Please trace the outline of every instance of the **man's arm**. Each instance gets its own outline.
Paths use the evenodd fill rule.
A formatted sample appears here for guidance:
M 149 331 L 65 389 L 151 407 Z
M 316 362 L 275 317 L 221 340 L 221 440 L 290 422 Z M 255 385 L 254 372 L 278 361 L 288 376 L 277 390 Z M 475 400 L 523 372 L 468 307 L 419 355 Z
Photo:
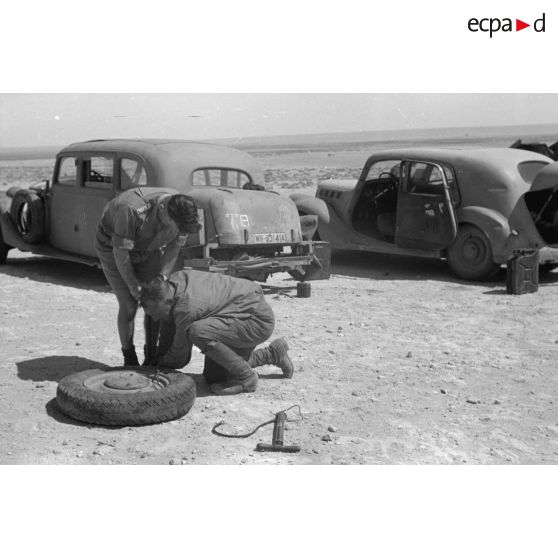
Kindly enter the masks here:
M 161 366 L 171 368 L 181 368 L 189 364 L 191 358 L 192 344 L 188 336 L 188 329 L 193 322 L 186 314 L 180 314 L 175 317 L 175 323 L 174 336 L 172 344 L 166 353 L 160 357 L 158 364 Z
M 136 300 L 139 299 L 140 289 L 140 285 L 136 278 L 131 261 L 128 249 L 113 247 L 113 252 L 117 268 L 119 272 L 129 289 L 131 294 Z

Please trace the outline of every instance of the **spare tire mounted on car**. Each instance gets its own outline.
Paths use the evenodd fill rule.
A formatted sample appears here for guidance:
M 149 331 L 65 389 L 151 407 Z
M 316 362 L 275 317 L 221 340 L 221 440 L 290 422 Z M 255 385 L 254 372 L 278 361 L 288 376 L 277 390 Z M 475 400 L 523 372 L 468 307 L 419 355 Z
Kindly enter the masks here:
M 190 376 L 174 370 L 156 373 L 153 367 L 119 367 L 103 369 L 91 369 L 75 373 L 63 378 L 57 388 L 56 401 L 61 411 L 79 421 L 96 424 L 125 426 L 150 424 L 174 420 L 186 414 L 194 404 L 196 393 L 196 384 Z
M 12 200 L 10 212 L 11 218 L 16 227 L 17 231 L 24 241 L 30 244 L 37 244 L 41 242 L 44 237 L 45 231 L 45 214 L 43 201 L 34 191 L 23 189 L 17 192 Z

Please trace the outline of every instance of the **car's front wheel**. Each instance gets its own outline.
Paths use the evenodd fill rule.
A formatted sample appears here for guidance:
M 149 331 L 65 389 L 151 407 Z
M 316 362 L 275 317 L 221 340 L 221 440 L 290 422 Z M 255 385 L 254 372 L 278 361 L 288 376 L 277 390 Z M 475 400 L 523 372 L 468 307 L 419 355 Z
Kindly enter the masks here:
M 460 225 L 458 236 L 452 245 L 448 248 L 447 255 L 448 264 L 453 272 L 459 277 L 466 280 L 477 280 L 481 281 L 489 279 L 495 275 L 500 266 L 494 262 L 492 250 L 489 240 L 483 231 L 474 225 L 466 224 Z

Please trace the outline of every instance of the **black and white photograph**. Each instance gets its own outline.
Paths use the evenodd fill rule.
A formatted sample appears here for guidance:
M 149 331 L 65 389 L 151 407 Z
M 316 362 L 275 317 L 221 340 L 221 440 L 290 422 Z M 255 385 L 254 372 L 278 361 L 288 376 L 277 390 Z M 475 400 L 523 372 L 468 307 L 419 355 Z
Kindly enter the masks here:
M 6 58 L 0 95 L 0 475 L 11 517 L 21 517 L 31 505 L 33 518 L 51 516 L 28 541 L 14 528 L 9 555 L 32 555 L 57 545 L 49 524 L 67 515 L 67 504 L 91 509 L 68 519 L 68 540 L 99 529 L 99 548 L 83 549 L 88 557 L 112 547 L 116 554 L 191 551 L 201 555 L 370 554 L 375 545 L 367 533 L 376 524 L 380 556 L 547 554 L 549 523 L 543 501 L 557 496 L 558 430 L 556 357 L 558 350 L 558 91 L 544 54 L 555 50 L 554 15 L 547 6 L 475 2 L 446 13 L 434 2 L 363 8 L 363 3 L 268 6 L 246 0 L 235 6 L 215 1 L 190 7 L 164 0 L 160 5 L 100 2 L 89 10 L 62 0 L 51 5 L 33 3 L 33 18 L 20 6 L 6 11 L 18 25 L 25 23 L 27 40 L 8 28 L 0 44 L 15 55 Z M 475 533 L 456 549 L 454 539 L 466 517 Z M 530 534 L 514 510 L 533 509 Z M 230 537 L 247 538 L 246 546 L 229 543 Z M 168 528 L 169 537 L 150 536 Z
M 555 362 L 558 340 L 553 328 L 558 290 L 558 128 L 558 94 L 7 94 L 0 97 L 3 124 L 1 176 L 3 381 L 3 464 L 549 464 L 558 462 Z

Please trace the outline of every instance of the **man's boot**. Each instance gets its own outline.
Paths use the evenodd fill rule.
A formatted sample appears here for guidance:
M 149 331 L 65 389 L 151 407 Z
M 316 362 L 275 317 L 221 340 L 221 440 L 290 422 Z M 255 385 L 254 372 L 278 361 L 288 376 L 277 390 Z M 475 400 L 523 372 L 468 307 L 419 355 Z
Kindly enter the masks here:
M 258 380 L 258 375 L 251 368 L 247 361 L 246 361 L 227 346 L 220 342 L 212 342 L 205 351 L 205 355 L 228 371 L 228 377 L 226 382 L 210 384 L 210 388 L 212 392 L 218 395 L 233 395 L 245 392 L 251 392 L 255 391 Z
M 127 349 L 122 348 L 122 352 L 124 357 L 124 366 L 139 366 L 139 362 L 136 353 L 134 344 L 133 346 Z
M 280 367 L 285 378 L 292 378 L 294 371 L 293 364 L 288 354 L 288 346 L 287 341 L 283 338 L 279 338 L 271 342 L 266 348 L 257 349 L 253 352 L 248 362 L 251 368 L 266 365 L 274 365 Z

